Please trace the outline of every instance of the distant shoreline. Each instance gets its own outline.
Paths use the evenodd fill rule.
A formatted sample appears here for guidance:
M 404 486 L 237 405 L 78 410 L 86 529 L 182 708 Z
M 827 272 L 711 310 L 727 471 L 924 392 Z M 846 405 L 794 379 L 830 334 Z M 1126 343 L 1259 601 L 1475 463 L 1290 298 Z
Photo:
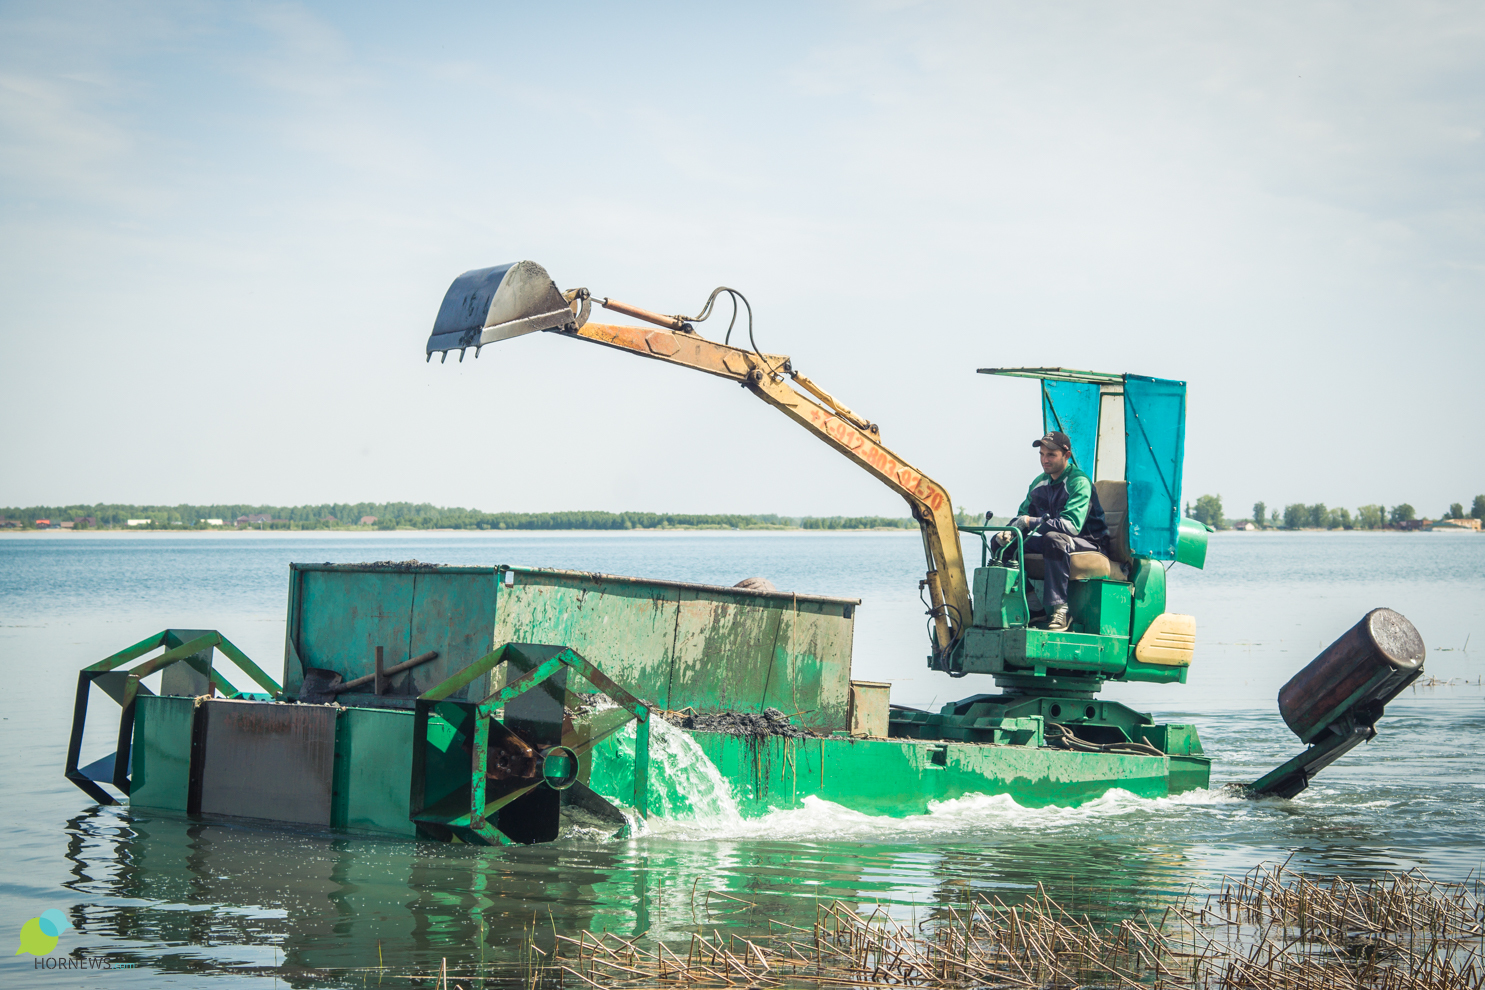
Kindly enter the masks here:
M 557 528 L 525 529 L 420 528 L 341 527 L 333 529 L 258 529 L 219 527 L 134 528 L 60 529 L 0 529 L 0 540 L 11 538 L 68 538 L 72 536 L 97 537 L 239 536 L 245 539 L 275 536 L 307 537 L 366 536 L 404 536 L 423 533 L 458 534 L 473 536 L 528 536 L 581 534 L 603 537 L 631 535 L 698 534 L 740 534 L 819 535 L 890 534 L 918 537 L 919 529 L 900 527 L 863 527 L 830 529 L 795 527 L 736 527 L 669 527 L 618 529 L 561 529 Z
M 529 529 L 419 528 L 340 527 L 332 529 L 255 529 L 228 527 L 118 528 L 76 529 L 0 529 L 0 540 L 17 539 L 85 537 L 132 538 L 232 536 L 250 539 L 269 537 L 320 538 L 382 536 L 401 537 L 417 534 L 526 537 L 587 535 L 601 538 L 630 535 L 819 535 L 849 535 L 898 534 L 917 537 L 918 528 L 894 527 L 821 529 L 798 527 L 672 527 L 617 529 L 549 528 Z M 1320 533 L 1409 535 L 1445 532 L 1479 535 L 1475 531 L 1464 529 L 1371 529 L 1271 528 L 1251 531 L 1232 529 L 1215 530 L 1217 534 L 1248 534 L 1287 535 Z

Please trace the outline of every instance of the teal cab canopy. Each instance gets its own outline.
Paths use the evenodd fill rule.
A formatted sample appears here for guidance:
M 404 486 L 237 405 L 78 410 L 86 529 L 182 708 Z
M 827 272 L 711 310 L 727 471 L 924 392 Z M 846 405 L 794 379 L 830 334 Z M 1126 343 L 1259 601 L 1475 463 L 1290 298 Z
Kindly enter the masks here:
M 1206 530 L 1200 524 L 1180 516 L 1186 394 L 1186 383 L 1144 376 L 1057 368 L 984 368 L 979 373 L 1035 379 L 1040 382 L 1044 433 L 1057 430 L 1069 436 L 1072 461 L 1095 482 L 1124 482 L 1128 509 L 1127 528 L 1130 555 L 1157 560 L 1175 560 L 1201 568 L 1205 558 Z

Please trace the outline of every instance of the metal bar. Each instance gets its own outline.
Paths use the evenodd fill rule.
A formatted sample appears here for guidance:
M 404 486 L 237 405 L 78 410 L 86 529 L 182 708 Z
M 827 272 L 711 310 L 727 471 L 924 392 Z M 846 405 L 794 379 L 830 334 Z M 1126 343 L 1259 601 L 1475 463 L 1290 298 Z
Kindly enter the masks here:
M 1030 367 L 1028 368 L 985 368 L 977 369 L 977 373 L 1003 376 L 1099 384 L 1122 382 L 1123 375 L 1116 373 L 1109 373 L 1052 367 Z
M 647 717 L 649 708 L 611 679 L 588 660 L 569 648 L 556 658 L 568 664 L 593 685 L 613 700 L 639 717 Z
M 219 633 L 212 631 L 187 642 L 141 664 L 129 672 L 131 681 L 136 682 L 180 660 L 185 659 L 221 643 L 222 638 Z M 133 697 L 127 693 L 130 689 L 126 688 L 126 697 Z
M 500 845 L 515 845 L 512 840 L 494 826 L 489 824 L 490 819 L 504 807 L 529 793 L 541 785 L 542 781 L 538 780 L 534 783 L 511 792 L 484 806 L 480 816 L 481 826 L 471 824 L 471 828 L 487 838 L 494 838 Z
M 507 702 L 533 688 L 562 668 L 563 660 L 559 657 L 554 657 L 544 662 L 504 688 L 488 697 L 477 705 L 476 710 L 481 715 L 492 713 Z
M 93 678 L 88 673 L 89 668 L 79 672 L 79 682 L 75 700 L 73 721 L 64 775 L 97 802 L 106 806 L 119 803 L 95 782 L 80 773 L 78 767 L 85 726 L 90 689 Z
M 641 817 L 648 818 L 648 781 L 650 725 L 648 717 L 643 717 L 638 720 L 636 730 L 634 776 L 634 806 Z
M 437 651 L 429 651 L 421 655 L 386 668 L 381 673 L 388 678 L 396 674 L 437 658 L 439 655 Z M 376 678 L 377 674 L 370 674 L 333 686 L 330 690 L 334 693 L 343 693 L 372 682 Z M 382 648 L 378 647 L 378 654 Z
M 283 689 L 272 677 L 267 674 L 225 637 L 218 634 L 220 639 L 218 647 L 234 664 L 251 678 L 261 687 L 265 688 L 270 694 L 277 695 L 281 693 Z
M 162 631 L 83 669 L 90 672 L 106 672 L 122 664 L 130 661 L 163 645 L 168 631 Z
M 442 701 L 505 661 L 505 652 L 510 644 L 503 644 L 497 649 L 477 660 L 434 687 L 420 695 L 420 699 L 431 701 Z
M 471 825 L 481 815 L 480 811 L 486 802 L 489 736 L 491 716 L 481 713 L 476 716 L 474 737 L 472 741 L 471 786 Z

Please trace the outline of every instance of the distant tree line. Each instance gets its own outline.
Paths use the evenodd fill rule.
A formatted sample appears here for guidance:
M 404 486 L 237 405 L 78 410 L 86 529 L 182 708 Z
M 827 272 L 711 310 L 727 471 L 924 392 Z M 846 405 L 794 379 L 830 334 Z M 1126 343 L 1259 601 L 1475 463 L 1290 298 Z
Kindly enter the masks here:
M 334 503 L 294 506 L 231 504 L 169 506 L 110 504 L 54 506 L 0 507 L 0 522 L 32 529 L 43 518 L 55 526 L 64 521 L 73 523 L 73 528 L 217 529 L 206 520 L 222 520 L 222 528 L 250 527 L 254 529 L 305 530 L 341 528 L 519 530 L 617 530 L 687 528 L 851 530 L 885 528 L 917 528 L 914 519 L 870 516 L 790 517 L 773 514 L 707 514 L 581 511 L 535 513 L 485 512 L 475 509 L 437 507 L 429 503 Z
M 1282 511 L 1270 508 L 1261 500 L 1253 505 L 1251 519 L 1228 520 L 1224 517 L 1221 495 L 1204 495 L 1186 506 L 1186 516 L 1218 529 L 1244 525 L 1250 522 L 1259 528 L 1287 529 L 1362 529 L 1405 528 L 1419 518 L 1414 507 L 1406 502 L 1389 508 L 1379 504 L 1362 505 L 1354 514 L 1344 507 L 1327 507 L 1324 503 L 1308 504 L 1296 503 L 1285 506 Z M 1485 521 L 1485 493 L 1474 497 L 1471 509 L 1467 513 L 1462 503 L 1453 503 L 1439 519 L 1458 519 L 1473 518 Z

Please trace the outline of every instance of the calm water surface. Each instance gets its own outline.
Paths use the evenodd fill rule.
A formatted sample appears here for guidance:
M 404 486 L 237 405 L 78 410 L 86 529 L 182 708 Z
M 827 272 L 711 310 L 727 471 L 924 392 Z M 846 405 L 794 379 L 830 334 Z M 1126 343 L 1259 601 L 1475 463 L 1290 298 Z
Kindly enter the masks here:
M 404 986 L 407 973 L 510 962 L 526 928 L 589 929 L 682 938 L 697 925 L 753 932 L 774 919 L 809 924 L 819 898 L 877 905 L 920 921 L 982 892 L 1015 899 L 1042 882 L 1055 896 L 1101 914 L 1147 907 L 1264 862 L 1359 876 L 1419 866 L 1439 878 L 1461 878 L 1485 864 L 1485 779 L 1480 756 L 1485 727 L 1479 656 L 1485 649 L 1485 538 L 1450 534 L 1215 534 L 1205 571 L 1173 568 L 1169 608 L 1198 616 L 1199 648 L 1188 686 L 1109 686 L 1104 693 L 1163 718 L 1197 723 L 1217 782 L 1251 780 L 1300 750 L 1274 708 L 1278 686 L 1370 608 L 1386 604 L 1413 619 L 1429 647 L 1426 671 L 1447 684 L 1412 690 L 1390 705 L 1378 739 L 1352 753 L 1295 801 L 1245 802 L 1213 790 L 1157 801 L 1115 793 L 1080 809 L 1024 809 L 1002 798 L 965 797 L 915 819 L 876 819 L 822 803 L 745 822 L 714 814 L 692 821 L 657 821 L 640 837 L 498 850 L 167 818 L 96 806 L 61 776 L 77 669 L 165 627 L 219 628 L 271 673 L 281 671 L 288 561 L 400 560 L 553 566 L 727 585 L 760 574 L 786 590 L 863 598 L 856 622 L 855 676 L 893 682 L 893 701 L 927 706 L 989 689 L 978 677 L 953 681 L 925 670 L 919 539 L 914 533 L 442 534 L 96 534 L 56 534 L 0 537 L 0 849 L 0 933 L 11 939 L 25 920 L 55 906 L 73 921 L 57 952 L 138 964 L 134 971 L 34 973 L 31 957 L 0 952 L 0 985 L 147 986 L 229 981 L 356 987 L 381 976 Z M 103 730 L 90 737 L 85 762 L 110 748 Z

